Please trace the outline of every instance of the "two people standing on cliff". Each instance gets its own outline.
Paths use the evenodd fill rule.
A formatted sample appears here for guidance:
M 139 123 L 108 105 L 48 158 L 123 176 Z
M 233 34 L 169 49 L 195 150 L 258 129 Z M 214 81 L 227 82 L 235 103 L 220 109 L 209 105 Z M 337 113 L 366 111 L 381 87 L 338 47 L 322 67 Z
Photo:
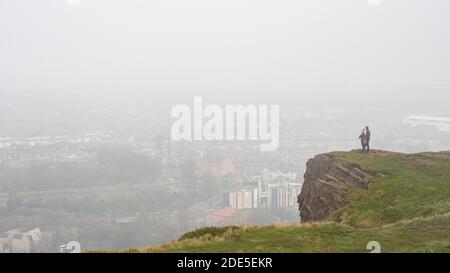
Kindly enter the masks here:
M 362 151 L 363 153 L 366 152 L 368 153 L 370 148 L 369 144 L 370 140 L 370 134 L 371 134 L 368 126 L 366 126 L 362 131 L 361 136 L 360 134 L 359 138 L 361 141 Z

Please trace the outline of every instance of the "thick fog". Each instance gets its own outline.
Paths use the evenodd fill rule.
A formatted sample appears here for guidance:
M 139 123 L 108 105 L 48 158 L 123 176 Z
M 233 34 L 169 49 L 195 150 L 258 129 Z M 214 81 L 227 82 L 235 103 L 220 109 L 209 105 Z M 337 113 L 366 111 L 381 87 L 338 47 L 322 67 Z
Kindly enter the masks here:
M 0 8 L 0 84 L 2 95 L 24 90 L 36 93 L 52 90 L 62 95 L 89 96 L 97 95 L 103 100 L 120 100 L 143 96 L 155 99 L 189 99 L 194 95 L 209 96 L 216 101 L 222 98 L 253 101 L 265 98 L 270 101 L 309 104 L 308 100 L 318 99 L 325 105 L 333 105 L 335 97 L 360 103 L 369 103 L 373 98 L 379 103 L 387 103 L 388 99 L 409 100 L 415 96 L 448 96 L 450 65 L 450 3 L 445 0 L 380 0 L 380 6 L 365 0 L 321 1 L 182 0 L 150 1 L 71 0 L 14 1 L 2 0 Z
M 439 151 L 450 149 L 450 2 L 445 0 L 82 0 L 0 0 L 0 240 L 4 231 L 39 227 L 47 239 L 46 247 L 30 251 L 58 251 L 58 246 L 72 240 L 80 241 L 82 248 L 121 248 L 159 244 L 176 238 L 188 230 L 207 225 L 223 225 L 211 220 L 216 210 L 233 207 L 241 221 L 228 223 L 290 223 L 299 221 L 295 200 L 272 207 L 258 199 L 249 207 L 235 207 L 225 201 L 238 191 L 254 194 L 260 191 L 259 182 L 293 186 L 293 192 L 300 191 L 307 160 L 316 154 L 336 150 L 360 149 L 358 136 L 365 125 L 372 129 L 371 148 L 407 152 Z M 252 142 L 172 141 L 170 134 L 173 106 L 183 104 L 193 108 L 194 97 L 202 98 L 205 104 L 280 105 L 279 149 L 269 152 L 260 152 Z

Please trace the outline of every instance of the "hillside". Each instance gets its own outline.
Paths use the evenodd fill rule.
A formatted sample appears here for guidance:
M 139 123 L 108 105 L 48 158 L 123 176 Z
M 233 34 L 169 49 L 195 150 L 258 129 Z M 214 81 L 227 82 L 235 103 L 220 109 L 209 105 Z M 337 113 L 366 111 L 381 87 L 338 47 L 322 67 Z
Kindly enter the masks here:
M 406 154 L 378 151 L 373 151 L 369 154 L 361 154 L 358 150 L 348 152 L 334 152 L 317 156 L 308 162 L 304 186 L 299 201 L 304 224 L 294 225 L 248 226 L 200 229 L 183 235 L 180 239 L 161 246 L 142 249 L 130 249 L 129 252 L 368 252 L 365 247 L 369 241 L 379 241 L 383 252 L 450 252 L 450 152 Z

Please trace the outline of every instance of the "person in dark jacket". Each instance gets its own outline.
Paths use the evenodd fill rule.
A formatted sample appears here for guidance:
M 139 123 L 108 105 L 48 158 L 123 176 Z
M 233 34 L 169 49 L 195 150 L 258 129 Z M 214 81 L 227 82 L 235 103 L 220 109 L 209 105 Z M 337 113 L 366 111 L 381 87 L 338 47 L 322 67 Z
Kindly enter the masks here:
M 359 137 L 360 141 L 361 139 L 362 152 L 364 153 L 366 150 L 367 142 L 365 129 L 363 129 Z
M 365 127 L 366 144 L 367 152 L 369 152 L 370 146 L 369 147 L 370 139 L 370 135 L 371 133 L 368 126 Z

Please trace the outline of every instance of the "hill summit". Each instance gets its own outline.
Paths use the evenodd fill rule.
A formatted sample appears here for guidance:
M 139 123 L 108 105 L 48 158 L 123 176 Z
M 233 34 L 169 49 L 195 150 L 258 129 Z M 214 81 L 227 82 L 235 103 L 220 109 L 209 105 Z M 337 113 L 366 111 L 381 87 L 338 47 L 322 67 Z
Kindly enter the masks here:
M 156 247 L 127 250 L 133 252 L 369 252 L 366 248 L 369 241 L 376 241 L 380 243 L 382 252 L 450 252 L 450 152 L 406 154 L 381 151 L 372 151 L 368 154 L 363 154 L 357 151 L 335 152 L 318 155 L 308 161 L 303 188 L 298 200 L 302 223 L 294 225 L 246 226 L 214 227 L 204 228 L 187 233 L 178 240 Z

